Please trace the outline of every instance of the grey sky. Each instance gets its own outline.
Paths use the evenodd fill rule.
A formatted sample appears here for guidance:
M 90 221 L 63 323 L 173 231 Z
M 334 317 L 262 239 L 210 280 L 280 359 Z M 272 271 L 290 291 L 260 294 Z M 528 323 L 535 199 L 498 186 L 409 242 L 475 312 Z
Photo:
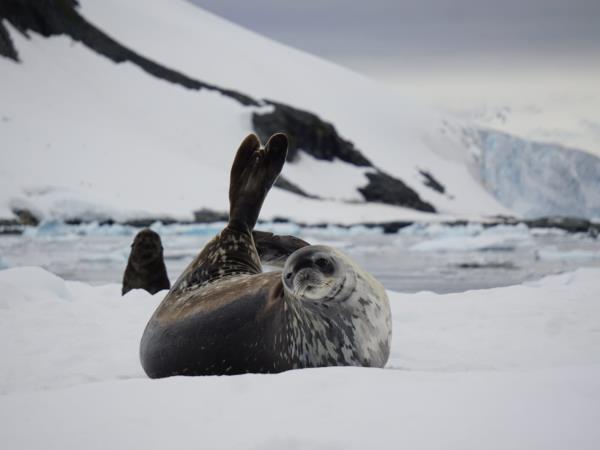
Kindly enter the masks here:
M 409 70 L 416 71 L 429 67 L 470 64 L 475 65 L 501 66 L 507 59 L 526 64 L 552 65 L 557 61 L 583 63 L 600 59 L 600 0 L 372 0 L 360 2 L 337 0 L 280 1 L 276 0 L 191 0 L 205 9 L 281 42 L 310 52 L 370 74 L 385 71 Z

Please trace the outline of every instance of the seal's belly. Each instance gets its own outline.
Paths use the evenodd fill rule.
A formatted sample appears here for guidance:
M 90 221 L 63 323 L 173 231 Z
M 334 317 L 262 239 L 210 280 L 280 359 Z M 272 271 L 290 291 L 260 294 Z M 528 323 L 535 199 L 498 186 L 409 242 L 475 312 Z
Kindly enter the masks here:
M 280 366 L 273 351 L 272 332 L 273 321 L 279 308 L 273 308 L 282 297 L 278 294 L 281 274 L 276 272 L 238 276 L 175 295 L 168 294 L 151 319 L 142 338 L 140 353 L 142 364 L 147 374 L 152 378 L 174 375 L 234 374 L 252 372 L 276 372 L 287 369 Z

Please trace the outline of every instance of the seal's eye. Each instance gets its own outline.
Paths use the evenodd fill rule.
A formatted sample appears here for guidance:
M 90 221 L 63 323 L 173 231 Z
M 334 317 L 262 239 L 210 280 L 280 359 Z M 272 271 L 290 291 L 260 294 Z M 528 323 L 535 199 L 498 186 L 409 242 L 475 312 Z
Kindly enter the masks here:
M 321 257 L 316 259 L 315 263 L 319 268 L 323 269 L 327 267 L 328 265 L 328 261 L 324 258 Z

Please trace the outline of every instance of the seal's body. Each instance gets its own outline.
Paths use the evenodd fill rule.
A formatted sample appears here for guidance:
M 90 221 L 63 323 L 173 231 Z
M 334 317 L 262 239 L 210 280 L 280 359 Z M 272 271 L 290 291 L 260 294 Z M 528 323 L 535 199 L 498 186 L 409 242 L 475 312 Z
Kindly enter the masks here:
M 124 273 L 122 287 L 122 295 L 133 289 L 144 289 L 152 294 L 170 288 L 170 283 L 168 278 L 163 256 L 163 249 L 160 237 L 157 233 L 149 229 L 144 229 L 137 234 L 131 246 L 131 251 L 126 268 Z
M 179 278 L 149 321 L 142 338 L 140 353 L 144 370 L 152 378 L 174 375 L 199 375 L 279 372 L 295 368 L 347 365 L 382 367 L 388 359 L 391 336 L 391 315 L 385 290 L 376 280 L 339 251 L 325 246 L 312 246 L 293 238 L 269 253 L 280 261 L 286 248 L 292 253 L 287 257 L 282 271 L 263 273 L 252 233 L 262 202 L 284 164 L 288 140 L 281 134 L 272 137 L 264 150 L 256 138 L 253 134 L 242 143 L 233 165 L 230 189 L 230 223 L 202 251 Z

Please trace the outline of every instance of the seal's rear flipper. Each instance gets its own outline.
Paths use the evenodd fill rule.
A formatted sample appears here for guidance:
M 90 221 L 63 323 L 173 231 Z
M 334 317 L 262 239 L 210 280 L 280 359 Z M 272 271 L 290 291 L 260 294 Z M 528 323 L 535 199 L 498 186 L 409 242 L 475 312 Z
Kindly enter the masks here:
M 264 149 L 260 147 L 260 143 L 256 135 L 252 134 L 245 138 L 238 150 L 232 166 L 229 191 L 230 209 L 229 225 L 235 228 L 252 230 L 255 225 L 263 203 L 266 196 L 283 167 L 287 153 L 288 140 L 285 134 L 279 133 L 271 137 Z
M 260 257 L 261 263 L 279 267 L 283 267 L 288 257 L 297 250 L 311 244 L 303 240 L 293 236 L 285 235 L 274 235 L 273 233 L 255 230 L 252 234 L 257 251 Z

